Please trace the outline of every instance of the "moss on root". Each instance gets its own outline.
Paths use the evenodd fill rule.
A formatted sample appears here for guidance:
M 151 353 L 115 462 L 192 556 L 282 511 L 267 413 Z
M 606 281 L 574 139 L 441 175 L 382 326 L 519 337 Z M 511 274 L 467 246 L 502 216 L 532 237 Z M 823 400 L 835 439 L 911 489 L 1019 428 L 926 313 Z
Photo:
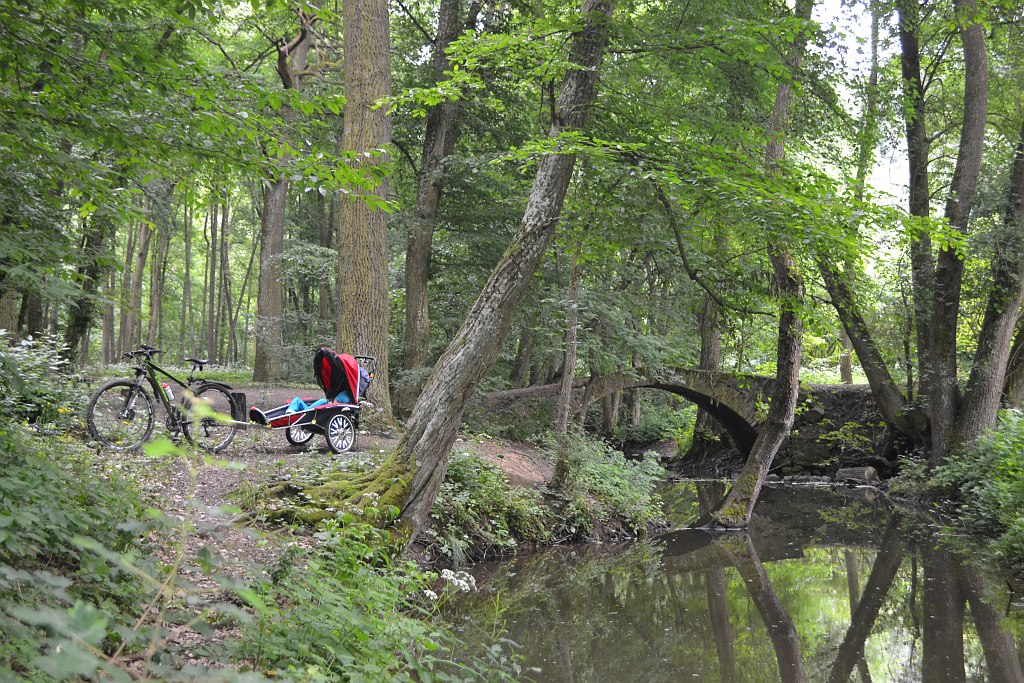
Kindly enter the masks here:
M 271 487 L 267 493 L 279 497 L 301 498 L 302 502 L 270 513 L 265 517 L 269 520 L 281 520 L 300 523 L 313 526 L 326 519 L 335 517 L 338 511 L 354 509 L 364 511 L 370 508 L 382 511 L 392 508 L 401 509 L 406 501 L 414 469 L 411 465 L 400 461 L 397 452 L 391 452 L 377 470 L 357 473 L 341 472 L 330 474 L 322 484 L 302 488 L 290 483 Z M 390 517 L 384 516 L 382 520 L 392 521 Z

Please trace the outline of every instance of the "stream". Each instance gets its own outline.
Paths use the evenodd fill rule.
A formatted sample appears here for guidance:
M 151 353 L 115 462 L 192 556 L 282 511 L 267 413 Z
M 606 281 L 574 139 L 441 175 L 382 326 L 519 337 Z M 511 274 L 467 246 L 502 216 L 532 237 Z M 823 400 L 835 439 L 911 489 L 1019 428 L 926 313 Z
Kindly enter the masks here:
M 716 535 L 686 529 L 644 541 L 556 548 L 529 556 L 471 567 L 478 590 L 452 597 L 445 615 L 468 642 L 503 623 L 506 637 L 516 643 L 526 677 L 542 683 L 701 681 L 743 682 L 810 681 L 996 681 L 1023 682 L 1020 648 L 1024 634 L 1024 597 L 1010 593 L 1003 579 L 966 564 L 916 525 L 907 524 L 879 492 L 868 488 L 789 487 L 764 489 L 748 533 Z M 683 482 L 664 490 L 666 516 L 683 526 L 721 498 L 723 490 L 719 482 Z

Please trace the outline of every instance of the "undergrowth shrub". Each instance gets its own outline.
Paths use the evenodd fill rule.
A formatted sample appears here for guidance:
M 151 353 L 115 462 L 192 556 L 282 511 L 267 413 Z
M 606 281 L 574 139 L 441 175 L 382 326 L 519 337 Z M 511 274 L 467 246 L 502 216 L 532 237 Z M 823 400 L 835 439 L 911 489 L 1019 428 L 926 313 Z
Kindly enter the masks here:
M 550 513 L 544 506 L 540 493 L 535 490 L 511 485 L 508 479 L 500 469 L 469 453 L 458 452 L 451 455 L 447 475 L 431 512 L 431 527 L 424 532 L 424 539 L 430 547 L 457 566 L 486 558 L 515 552 L 522 542 L 545 543 L 549 538 Z
M 470 661 L 455 665 L 448 656 L 459 644 L 449 630 L 432 622 L 438 595 L 430 588 L 437 576 L 420 570 L 411 562 L 395 563 L 384 549 L 390 543 L 387 533 L 365 523 L 348 524 L 329 519 L 315 536 L 319 544 L 312 550 L 286 554 L 259 592 L 262 598 L 254 602 L 258 616 L 242 637 L 239 655 L 273 676 L 283 675 L 294 681 L 510 681 L 521 672 L 510 642 L 498 637 L 479 650 Z
M 66 361 L 63 356 L 66 348 L 57 337 L 45 336 L 35 339 L 30 337 L 12 345 L 7 332 L 0 329 L 0 414 L 12 420 L 36 423 L 57 430 L 66 431 L 87 400 L 87 389 L 80 375 L 67 373 Z
M 100 476 L 94 471 L 90 452 L 66 437 L 48 438 L 34 436 L 22 426 L 0 420 L 0 634 L 0 680 L 9 680 L 17 674 L 32 680 L 59 678 L 67 661 L 53 655 L 55 627 L 78 628 L 100 639 L 92 645 L 100 647 L 109 634 L 105 627 L 94 627 L 132 609 L 142 594 L 140 585 L 130 573 L 110 564 L 82 544 L 83 536 L 115 552 L 129 552 L 135 535 L 124 530 L 123 522 L 137 518 L 141 508 L 130 484 L 112 475 Z
M 620 519 L 632 533 L 643 533 L 648 524 L 660 519 L 661 513 L 660 501 L 654 489 L 665 474 L 654 453 L 646 453 L 641 460 L 627 460 L 623 454 L 600 441 L 577 435 L 569 438 L 567 474 L 562 493 L 567 501 L 562 520 L 562 532 L 579 535 L 580 531 L 587 532 L 596 524 L 614 518 Z
M 676 442 L 678 452 L 684 452 L 689 446 L 692 440 L 697 407 L 690 403 L 678 409 L 664 402 L 645 402 L 639 423 L 622 429 L 616 442 L 626 445 L 634 445 L 645 446 L 659 442 L 671 440 Z
M 653 452 L 636 461 L 629 460 L 620 452 L 598 440 L 577 435 L 569 439 L 569 464 L 566 479 L 559 488 L 554 482 L 539 490 L 511 485 L 501 469 L 468 452 L 452 453 L 446 479 L 432 509 L 430 526 L 420 538 L 428 548 L 455 566 L 513 552 L 528 544 L 553 544 L 590 538 L 601 526 L 632 534 L 642 534 L 650 524 L 661 519 L 661 505 L 654 488 L 665 474 Z
M 956 501 L 958 517 L 971 534 L 980 533 L 993 538 L 995 551 L 1018 569 L 1024 567 L 1024 414 L 1016 409 L 1001 412 L 997 427 L 980 438 L 972 445 L 950 456 L 946 464 L 936 469 L 931 482 L 940 492 L 950 496 Z

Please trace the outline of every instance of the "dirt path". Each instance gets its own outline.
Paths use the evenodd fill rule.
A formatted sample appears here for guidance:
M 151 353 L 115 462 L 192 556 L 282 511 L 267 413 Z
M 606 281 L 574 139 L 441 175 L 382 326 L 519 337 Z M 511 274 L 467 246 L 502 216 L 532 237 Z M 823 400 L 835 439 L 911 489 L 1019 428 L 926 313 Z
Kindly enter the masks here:
M 265 529 L 245 527 L 234 524 L 239 508 L 247 508 L 267 484 L 287 480 L 309 480 L 342 464 L 363 461 L 368 468 L 399 443 L 396 436 L 377 434 L 361 429 L 357 434 L 353 450 L 336 456 L 330 452 L 323 437 L 318 435 L 305 445 L 299 447 L 288 444 L 283 432 L 253 427 L 238 432 L 233 441 L 218 457 L 218 462 L 198 462 L 174 458 L 151 460 L 139 454 L 109 454 L 109 458 L 120 461 L 127 476 L 134 476 L 140 485 L 146 502 L 173 519 L 192 521 L 197 531 L 189 538 L 186 556 L 193 557 L 204 545 L 219 565 L 219 572 L 242 578 L 260 576 L 273 567 L 284 543 L 303 543 L 302 538 Z M 551 478 L 554 469 L 543 452 L 529 445 L 501 442 L 485 436 L 459 438 L 453 448 L 473 453 L 502 469 L 514 485 L 537 487 Z M 290 402 L 295 397 L 316 397 L 319 388 L 306 386 L 277 388 L 243 387 L 236 389 L 246 394 L 249 405 L 267 409 Z M 200 585 L 204 581 L 197 571 L 193 579 Z M 210 580 L 208 588 L 215 591 L 216 585 Z M 197 568 L 187 567 L 189 574 Z

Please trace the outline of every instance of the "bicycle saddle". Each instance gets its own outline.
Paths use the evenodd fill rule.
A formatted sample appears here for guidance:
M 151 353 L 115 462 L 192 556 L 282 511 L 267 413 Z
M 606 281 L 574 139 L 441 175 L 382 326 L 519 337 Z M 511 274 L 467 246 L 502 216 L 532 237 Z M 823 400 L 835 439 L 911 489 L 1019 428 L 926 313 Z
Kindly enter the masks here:
M 190 357 L 186 357 L 184 361 L 190 362 L 197 365 L 203 366 L 209 364 L 209 359 L 199 359 Z

